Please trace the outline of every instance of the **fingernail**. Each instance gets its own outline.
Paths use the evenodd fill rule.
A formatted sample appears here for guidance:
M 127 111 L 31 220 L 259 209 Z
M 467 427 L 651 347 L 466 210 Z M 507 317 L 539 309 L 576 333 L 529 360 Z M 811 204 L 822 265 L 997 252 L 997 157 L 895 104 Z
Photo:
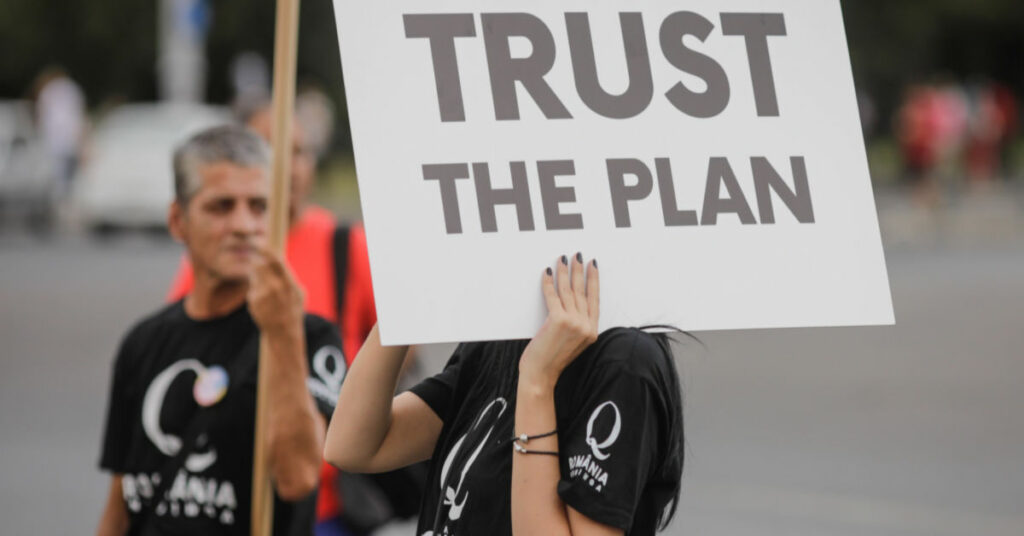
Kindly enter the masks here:
M 549 266 L 547 269 L 546 267 L 546 273 L 548 276 L 552 276 L 553 274 L 552 270 Z
M 595 269 L 596 268 L 598 267 L 597 259 L 593 259 L 592 263 Z
M 583 257 L 581 252 L 578 252 L 576 255 L 576 259 L 578 263 L 583 264 Z
M 563 265 L 568 265 L 568 261 L 566 256 L 564 254 L 561 258 L 561 261 Z

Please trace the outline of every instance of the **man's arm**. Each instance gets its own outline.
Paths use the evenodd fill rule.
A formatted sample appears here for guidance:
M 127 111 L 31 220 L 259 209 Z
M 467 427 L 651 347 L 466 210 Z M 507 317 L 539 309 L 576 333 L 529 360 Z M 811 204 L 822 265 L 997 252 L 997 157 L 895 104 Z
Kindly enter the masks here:
M 122 536 L 126 534 L 129 526 L 129 518 L 122 494 L 122 475 L 116 474 L 112 476 L 107 498 L 96 532 L 97 536 Z
M 282 260 L 271 252 L 263 250 L 261 259 L 254 268 L 248 299 L 251 314 L 260 328 L 271 357 L 265 365 L 268 410 L 267 437 L 256 439 L 268 441 L 268 460 L 270 472 L 277 493 L 283 499 L 293 501 L 304 498 L 317 487 L 325 425 L 306 386 L 306 379 L 308 375 L 302 292 Z

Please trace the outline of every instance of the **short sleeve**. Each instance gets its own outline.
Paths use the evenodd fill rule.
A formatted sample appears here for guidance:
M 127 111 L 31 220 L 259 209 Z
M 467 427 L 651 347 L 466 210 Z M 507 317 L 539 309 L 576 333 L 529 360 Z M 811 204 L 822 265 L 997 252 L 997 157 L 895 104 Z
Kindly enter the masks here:
M 328 419 L 332 416 L 348 366 L 342 349 L 342 345 L 337 327 L 325 319 L 307 314 L 305 323 L 307 356 L 309 361 L 309 375 L 307 379 L 307 386 L 315 401 L 319 411 Z
M 451 406 L 463 360 L 463 356 L 467 350 L 465 344 L 460 344 L 456 349 L 443 370 L 439 373 L 425 379 L 409 389 L 427 404 L 441 420 L 444 422 Z
M 125 473 L 132 411 L 128 402 L 129 373 L 128 366 L 132 359 L 130 337 L 126 337 L 122 342 L 112 367 L 111 384 L 108 399 L 108 405 L 99 466 L 103 469 L 115 473 Z
M 557 492 L 565 503 L 595 521 L 629 531 L 658 449 L 658 415 L 650 383 L 617 361 L 593 372 L 581 391 L 586 393 L 574 414 L 565 422 L 560 419 L 559 443 L 560 451 L 561 478 Z

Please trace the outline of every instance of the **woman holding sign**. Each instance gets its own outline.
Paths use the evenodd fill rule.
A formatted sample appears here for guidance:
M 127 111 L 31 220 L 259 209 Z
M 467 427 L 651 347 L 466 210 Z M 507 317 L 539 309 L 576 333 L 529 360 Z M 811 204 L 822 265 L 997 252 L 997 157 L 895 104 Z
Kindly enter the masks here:
M 460 344 L 443 372 L 394 397 L 406 347 L 382 347 L 375 327 L 347 375 L 327 436 L 325 458 L 345 471 L 380 472 L 428 459 L 432 461 L 418 526 L 419 535 L 649 535 L 664 527 L 674 512 L 679 493 L 683 459 L 683 431 L 679 384 L 666 337 L 634 329 L 615 328 L 598 336 L 599 276 L 596 260 L 585 266 L 580 253 L 570 260 L 563 256 L 553 272 L 549 267 L 542 277 L 542 286 L 549 317 L 532 340 Z

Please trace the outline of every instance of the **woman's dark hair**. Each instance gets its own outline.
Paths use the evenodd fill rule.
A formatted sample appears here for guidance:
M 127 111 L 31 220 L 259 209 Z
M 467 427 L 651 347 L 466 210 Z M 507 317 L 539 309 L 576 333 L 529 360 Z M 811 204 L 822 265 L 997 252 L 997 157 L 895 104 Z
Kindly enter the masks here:
M 675 336 L 682 336 L 702 344 L 700 340 L 688 333 L 672 326 L 660 325 L 651 325 L 638 328 L 652 336 L 660 348 L 670 370 L 668 400 L 670 414 L 670 426 L 665 443 L 666 447 L 665 465 L 671 465 L 677 460 L 681 471 L 685 458 L 685 442 L 681 384 L 671 343 L 680 342 Z M 518 378 L 518 362 L 529 341 L 524 339 L 491 342 L 495 358 L 491 364 L 497 372 L 494 376 L 494 383 L 479 382 L 473 386 L 473 391 L 481 391 L 503 393 L 513 398 L 508 401 L 513 404 Z M 681 478 L 676 481 L 676 487 L 671 492 L 671 498 L 659 514 L 657 525 L 659 531 L 664 530 L 672 520 L 677 510 L 681 489 Z
M 496 373 L 492 376 L 494 379 L 493 384 L 479 381 L 473 386 L 472 390 L 500 394 L 508 398 L 510 403 L 514 403 L 514 399 L 517 391 L 518 373 L 518 362 L 530 339 L 521 339 L 519 340 L 509 340 L 486 343 L 494 348 L 495 360 L 487 366 L 493 366 Z
M 681 335 L 703 345 L 701 341 L 690 333 L 681 330 L 673 326 L 659 325 L 652 325 L 638 328 L 651 334 L 661 348 L 667 360 L 667 365 L 671 372 L 669 376 L 669 400 L 671 416 L 670 428 L 667 440 L 667 448 L 666 465 L 677 459 L 680 471 L 684 468 L 685 454 L 685 439 L 682 400 L 683 394 L 679 374 L 677 369 L 671 343 L 680 342 L 672 335 Z M 681 489 L 681 478 L 676 481 L 675 489 L 671 493 L 672 497 L 669 502 L 659 515 L 657 525 L 659 531 L 665 530 L 677 511 Z M 656 329 L 658 333 L 649 333 Z

